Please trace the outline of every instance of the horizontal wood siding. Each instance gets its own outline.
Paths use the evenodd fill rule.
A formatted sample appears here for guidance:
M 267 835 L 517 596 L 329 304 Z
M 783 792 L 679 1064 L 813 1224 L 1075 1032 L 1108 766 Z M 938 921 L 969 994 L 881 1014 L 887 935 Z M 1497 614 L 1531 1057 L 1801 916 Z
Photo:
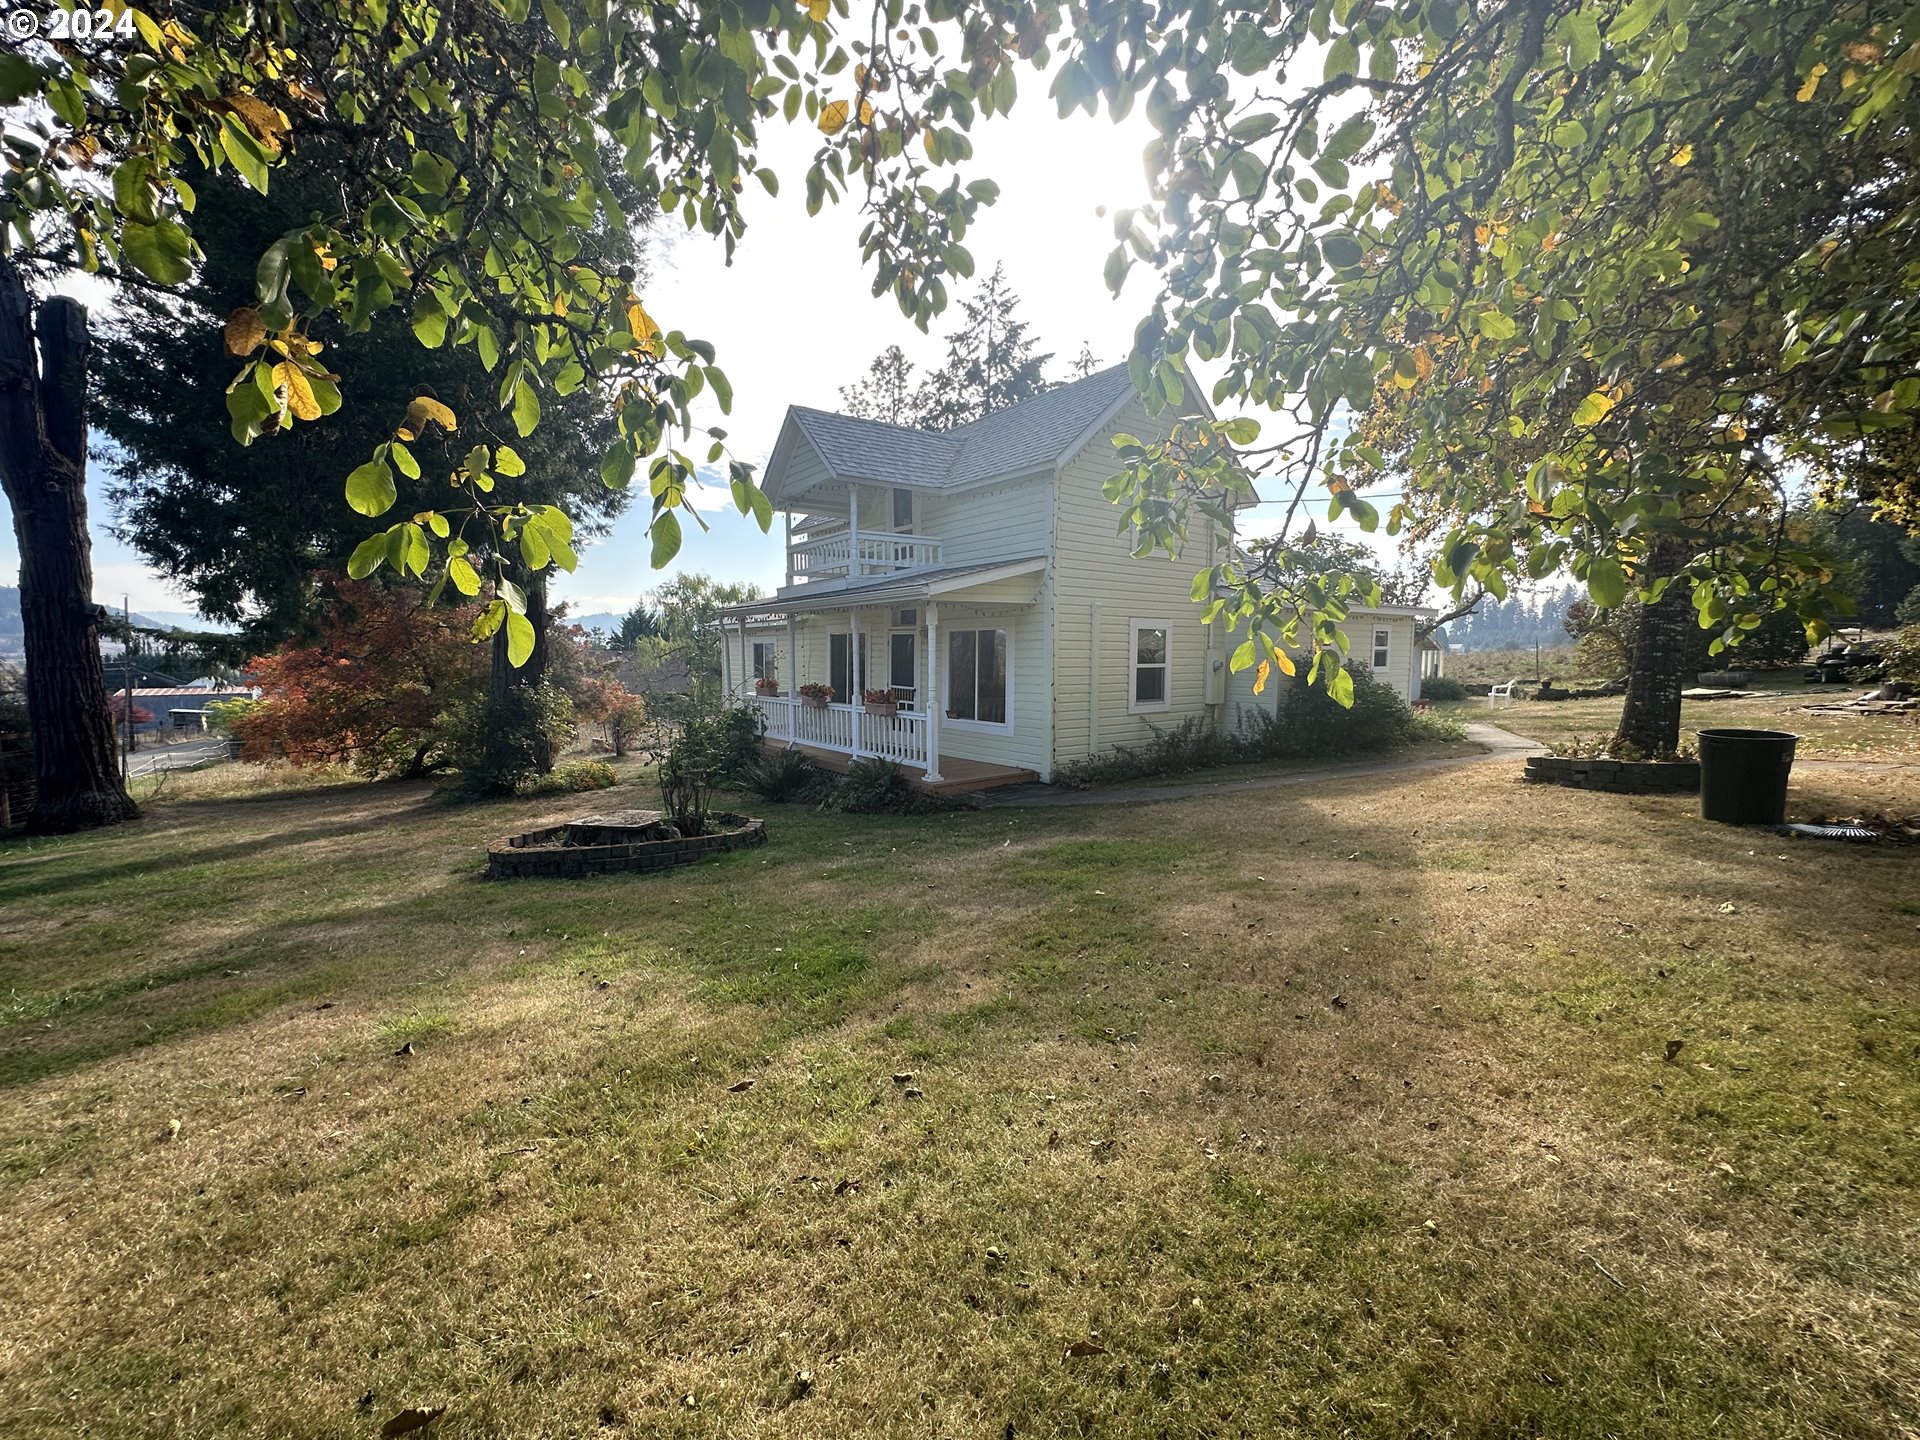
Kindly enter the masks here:
M 1046 552 L 1050 509 L 1050 486 L 1045 476 L 1033 476 L 1010 482 L 950 493 L 919 493 L 916 533 L 942 540 L 942 566 L 969 565 L 1041 555 Z
M 1102 494 L 1103 483 L 1116 471 L 1109 436 L 1120 431 L 1146 437 L 1165 433 L 1162 421 L 1148 417 L 1137 400 L 1129 403 L 1103 433 L 1064 467 L 1055 490 L 1053 599 L 1054 659 L 1054 759 L 1062 763 L 1150 738 L 1153 728 L 1168 729 L 1190 717 L 1213 718 L 1216 713 L 1205 701 L 1209 662 L 1225 658 L 1224 636 L 1201 622 L 1202 608 L 1189 599 L 1194 573 L 1211 563 L 1213 526 L 1201 519 L 1182 557 L 1132 558 L 1126 538 L 1117 532 L 1121 511 Z M 1161 618 L 1171 624 L 1169 707 L 1158 712 L 1136 713 L 1128 708 L 1133 678 L 1130 621 Z

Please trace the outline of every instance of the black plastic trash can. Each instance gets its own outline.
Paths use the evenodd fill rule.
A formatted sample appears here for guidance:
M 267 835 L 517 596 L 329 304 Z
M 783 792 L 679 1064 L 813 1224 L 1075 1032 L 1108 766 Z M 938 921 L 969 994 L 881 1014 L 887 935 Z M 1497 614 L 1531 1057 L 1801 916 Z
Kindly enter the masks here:
M 1775 825 L 1784 823 L 1788 782 L 1798 736 L 1789 732 L 1755 729 L 1719 728 L 1699 730 L 1701 816 L 1707 820 L 1738 825 Z

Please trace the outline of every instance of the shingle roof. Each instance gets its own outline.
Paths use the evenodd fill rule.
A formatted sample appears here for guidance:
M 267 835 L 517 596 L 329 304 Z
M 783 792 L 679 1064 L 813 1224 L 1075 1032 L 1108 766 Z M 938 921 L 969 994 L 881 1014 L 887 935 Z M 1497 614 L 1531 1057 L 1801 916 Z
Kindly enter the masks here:
M 1058 387 L 950 431 L 922 430 L 796 406 L 789 413 L 837 476 L 930 488 L 942 488 L 1050 468 L 1132 389 L 1124 366 L 1117 366 Z

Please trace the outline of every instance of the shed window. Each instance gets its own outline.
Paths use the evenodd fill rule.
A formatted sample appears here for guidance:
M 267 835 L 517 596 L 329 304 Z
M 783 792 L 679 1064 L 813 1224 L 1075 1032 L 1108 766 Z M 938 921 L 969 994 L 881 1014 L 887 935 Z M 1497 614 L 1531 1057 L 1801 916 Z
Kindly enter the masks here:
M 1378 627 L 1373 630 L 1372 653 L 1372 667 L 1376 670 L 1384 670 L 1390 667 L 1390 652 L 1391 630 L 1385 627 Z
M 1170 706 L 1170 624 L 1163 620 L 1133 620 L 1130 624 L 1130 643 L 1132 658 L 1132 673 L 1129 709 L 1136 712 L 1164 710 Z
M 949 635 L 947 709 L 950 718 L 1000 726 L 1008 722 L 1008 639 L 1006 631 L 995 629 L 955 630 Z

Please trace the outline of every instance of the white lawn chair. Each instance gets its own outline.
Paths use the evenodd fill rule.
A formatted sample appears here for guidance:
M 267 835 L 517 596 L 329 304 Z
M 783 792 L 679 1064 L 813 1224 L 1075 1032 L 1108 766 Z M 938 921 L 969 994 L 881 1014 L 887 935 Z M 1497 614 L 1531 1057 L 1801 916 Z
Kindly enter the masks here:
M 1516 700 L 1515 689 L 1521 682 L 1521 677 L 1515 677 L 1504 683 L 1491 686 L 1488 693 L 1489 707 L 1493 708 L 1498 702 L 1503 700 L 1510 705 Z

